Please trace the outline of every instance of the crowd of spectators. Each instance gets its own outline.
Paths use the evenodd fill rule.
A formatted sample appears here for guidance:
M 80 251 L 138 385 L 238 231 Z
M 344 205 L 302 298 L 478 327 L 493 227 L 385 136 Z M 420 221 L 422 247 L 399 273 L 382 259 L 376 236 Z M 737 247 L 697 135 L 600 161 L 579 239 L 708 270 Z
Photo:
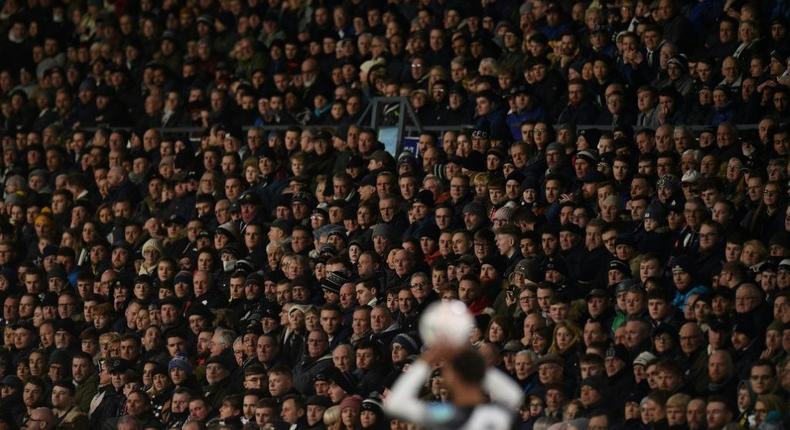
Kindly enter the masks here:
M 467 305 L 477 324 L 470 341 L 490 366 L 498 366 L 522 386 L 526 398 L 513 427 L 526 430 L 781 430 L 788 421 L 790 378 L 790 213 L 788 206 L 790 3 L 729 0 L 510 1 L 398 0 L 161 0 L 5 0 L 0 8 L 0 129 L 2 137 L 0 232 L 0 292 L 3 338 L 0 354 L 0 429 L 410 429 L 416 426 L 384 416 L 380 404 L 393 382 L 421 353 L 418 318 L 431 302 L 456 298 Z M 361 118 L 366 106 L 375 96 L 405 97 L 420 122 L 446 131 L 420 133 L 416 151 L 391 155 Z M 425 399 L 449 400 L 438 371 L 425 388 Z M 391 124 L 405 113 L 387 104 L 378 117 Z M 175 127 L 200 129 L 198 139 L 166 130 Z

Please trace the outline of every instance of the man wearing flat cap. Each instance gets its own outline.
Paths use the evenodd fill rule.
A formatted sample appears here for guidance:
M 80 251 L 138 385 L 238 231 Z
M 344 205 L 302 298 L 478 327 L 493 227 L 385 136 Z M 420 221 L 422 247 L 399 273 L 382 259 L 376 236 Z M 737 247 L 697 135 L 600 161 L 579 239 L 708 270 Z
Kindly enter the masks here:
M 24 385 L 21 379 L 15 375 L 10 374 L 3 377 L 0 381 L 0 387 L 6 394 L 5 399 L 17 398 L 21 400 L 23 391 Z M 12 407 L 9 405 L 4 412 L 17 415 L 23 415 L 26 409 L 24 404 L 20 402 Z
M 613 345 L 608 348 L 605 353 L 604 363 L 607 377 L 607 384 L 605 390 L 609 393 L 625 393 L 629 392 L 633 386 L 633 375 L 627 364 L 633 361 L 629 358 L 628 352 L 623 345 Z M 625 402 L 619 397 L 613 401 L 612 407 L 621 410 Z
M 225 396 L 232 393 L 233 389 L 233 385 L 230 380 L 231 372 L 231 365 L 230 360 L 224 355 L 210 357 L 206 362 L 205 373 L 205 377 L 207 385 L 205 388 L 205 397 L 214 408 L 219 408 Z
M 607 290 L 595 288 L 589 291 L 585 296 L 587 316 L 591 319 L 586 322 L 589 323 L 600 323 L 602 328 L 605 326 L 611 326 L 611 322 L 614 316 L 614 311 L 611 306 L 609 294 L 610 294 Z
M 333 365 L 331 354 L 329 352 L 329 340 L 327 334 L 321 329 L 311 330 L 307 337 L 307 353 L 303 359 L 293 368 L 293 385 L 298 391 L 303 393 L 310 392 L 312 381 L 314 376 L 320 373 L 326 373 Z
M 580 386 L 580 397 L 579 397 L 584 408 L 582 415 L 586 415 L 595 410 L 600 409 L 605 405 L 606 387 L 606 379 L 601 375 L 595 375 L 582 380 Z
M 328 397 L 320 395 L 311 395 L 306 398 L 305 404 L 306 406 L 305 417 L 308 428 L 316 428 L 323 423 L 323 414 L 328 408 L 332 406 L 332 402 Z
M 118 358 L 112 358 L 100 364 L 100 384 L 107 381 L 104 385 L 100 385 L 98 393 L 91 400 L 88 414 L 90 418 L 91 428 L 97 429 L 102 428 L 105 422 L 115 416 L 117 411 L 122 407 L 124 400 L 122 393 L 123 386 L 127 380 L 125 372 L 129 369 L 129 365 L 125 360 Z
M 428 190 L 421 190 L 413 197 L 409 203 L 410 224 L 403 234 L 403 237 L 418 237 L 419 231 L 425 226 L 429 224 L 433 224 L 433 221 L 429 215 L 432 211 L 434 204 L 434 200 L 433 193 Z
M 313 135 L 312 140 L 314 151 L 314 155 L 311 159 L 307 170 L 313 175 L 323 174 L 330 176 L 333 174 L 337 154 L 331 144 L 332 138 L 331 134 L 325 130 L 316 130 Z
M 570 268 L 571 275 L 575 279 L 579 279 L 579 268 L 583 266 L 585 252 L 584 245 L 584 239 L 585 233 L 582 228 L 571 222 L 563 225 L 559 228 L 559 242 L 560 254 Z
M 262 210 L 261 205 L 262 203 L 260 197 L 254 192 L 250 191 L 242 194 L 239 198 L 237 202 L 239 204 L 241 217 L 240 229 L 243 230 L 249 223 L 259 222 L 262 214 L 258 213 Z
M 573 378 L 568 377 L 567 372 L 563 358 L 556 354 L 550 353 L 541 357 L 537 362 L 539 388 L 547 391 L 555 387 L 566 394 L 573 391 Z
M 506 121 L 510 130 L 513 140 L 517 142 L 522 139 L 521 125 L 526 121 L 542 121 L 547 118 L 547 114 L 543 106 L 536 100 L 537 98 L 527 85 L 521 85 L 511 90 L 509 95 L 513 102 L 513 108 L 507 114 Z

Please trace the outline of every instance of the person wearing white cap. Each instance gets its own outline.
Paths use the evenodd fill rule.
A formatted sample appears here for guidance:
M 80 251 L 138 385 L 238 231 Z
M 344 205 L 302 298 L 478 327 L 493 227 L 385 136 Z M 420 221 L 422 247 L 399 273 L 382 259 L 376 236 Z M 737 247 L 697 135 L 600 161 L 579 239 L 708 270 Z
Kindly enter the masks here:
M 780 261 L 777 270 L 777 289 L 784 290 L 790 287 L 790 258 L 787 258 Z
M 648 351 L 644 351 L 637 356 L 633 361 L 633 366 L 639 366 L 646 367 L 650 363 L 658 358 L 652 353 Z
M 699 191 L 697 187 L 697 184 L 701 176 L 698 171 L 693 169 L 685 172 L 681 179 L 682 190 L 685 198 L 688 200 L 694 197 L 698 196 Z

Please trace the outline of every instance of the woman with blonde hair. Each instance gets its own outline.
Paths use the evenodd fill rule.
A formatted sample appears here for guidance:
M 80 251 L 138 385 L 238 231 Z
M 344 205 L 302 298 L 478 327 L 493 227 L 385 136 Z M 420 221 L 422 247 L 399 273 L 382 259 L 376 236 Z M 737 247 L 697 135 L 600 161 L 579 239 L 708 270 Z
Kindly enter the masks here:
M 563 411 L 562 413 L 564 421 L 569 422 L 576 420 L 579 416 L 584 410 L 584 406 L 580 399 L 575 399 L 563 405 Z M 569 426 L 568 429 L 587 430 L 585 424 L 584 429 L 580 429 L 577 427 L 573 427 Z
M 309 332 L 314 330 L 321 329 L 320 322 L 320 317 L 318 309 L 314 306 L 308 306 L 304 311 L 305 332 Z
M 491 175 L 487 172 L 481 172 L 473 175 L 472 180 L 472 184 L 474 188 L 474 198 L 478 201 L 484 203 L 488 200 L 489 193 L 488 192 L 488 185 L 491 180 Z
M 551 345 L 548 352 L 560 355 L 564 361 L 570 368 L 574 367 L 577 362 L 577 356 L 579 352 L 579 346 L 581 343 L 581 334 L 579 329 L 572 323 L 565 321 L 559 321 L 554 327 Z
M 554 327 L 552 341 L 549 351 L 561 355 L 566 353 L 578 345 L 581 338 L 580 330 L 572 323 L 567 321 L 559 321 Z
M 490 57 L 487 57 L 482 59 L 478 67 L 478 71 L 481 76 L 491 76 L 496 77 L 499 73 L 500 66 L 495 59 Z
M 448 72 L 444 67 L 440 65 L 436 65 L 431 68 L 428 73 L 428 94 L 433 94 L 433 87 L 436 82 L 441 81 L 445 81 L 449 80 Z
M 323 416 L 323 422 L 327 430 L 339 430 L 342 424 L 340 419 L 341 417 L 341 408 L 338 404 L 337 406 L 333 406 L 325 410 Z
M 725 183 L 723 197 L 727 200 L 738 206 L 743 202 L 746 196 L 747 186 L 743 171 L 743 160 L 734 155 L 728 159 L 726 163 L 722 163 L 718 177 Z
M 669 426 L 677 426 L 681 427 L 686 425 L 686 412 L 687 406 L 691 399 L 689 395 L 682 393 L 676 393 L 668 398 L 665 406 L 666 414 Z
M 99 336 L 100 358 L 103 359 L 107 359 L 117 357 L 120 352 L 120 335 L 115 332 L 107 332 Z
M 319 203 L 324 203 L 331 199 L 326 195 L 327 187 L 331 187 L 328 175 L 317 175 L 315 178 L 315 183 L 313 193 Z
M 759 240 L 750 240 L 744 243 L 740 259 L 741 262 L 748 267 L 751 267 L 766 259 L 768 251 L 763 243 Z

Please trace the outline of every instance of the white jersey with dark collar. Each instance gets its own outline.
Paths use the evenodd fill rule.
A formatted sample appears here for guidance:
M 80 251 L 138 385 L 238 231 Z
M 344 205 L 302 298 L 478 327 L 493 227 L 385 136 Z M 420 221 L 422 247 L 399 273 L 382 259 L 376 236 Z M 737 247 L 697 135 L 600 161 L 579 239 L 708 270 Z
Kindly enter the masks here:
M 418 397 L 424 383 L 431 371 L 430 366 L 422 360 L 417 360 L 396 382 L 384 402 L 384 411 L 391 416 L 432 429 L 442 430 L 446 429 L 473 430 L 506 430 L 510 429 L 523 400 L 523 394 L 519 386 L 507 375 L 495 368 L 488 368 L 483 383 L 483 388 L 490 396 L 491 402 L 471 408 L 460 408 L 450 403 L 426 402 Z

